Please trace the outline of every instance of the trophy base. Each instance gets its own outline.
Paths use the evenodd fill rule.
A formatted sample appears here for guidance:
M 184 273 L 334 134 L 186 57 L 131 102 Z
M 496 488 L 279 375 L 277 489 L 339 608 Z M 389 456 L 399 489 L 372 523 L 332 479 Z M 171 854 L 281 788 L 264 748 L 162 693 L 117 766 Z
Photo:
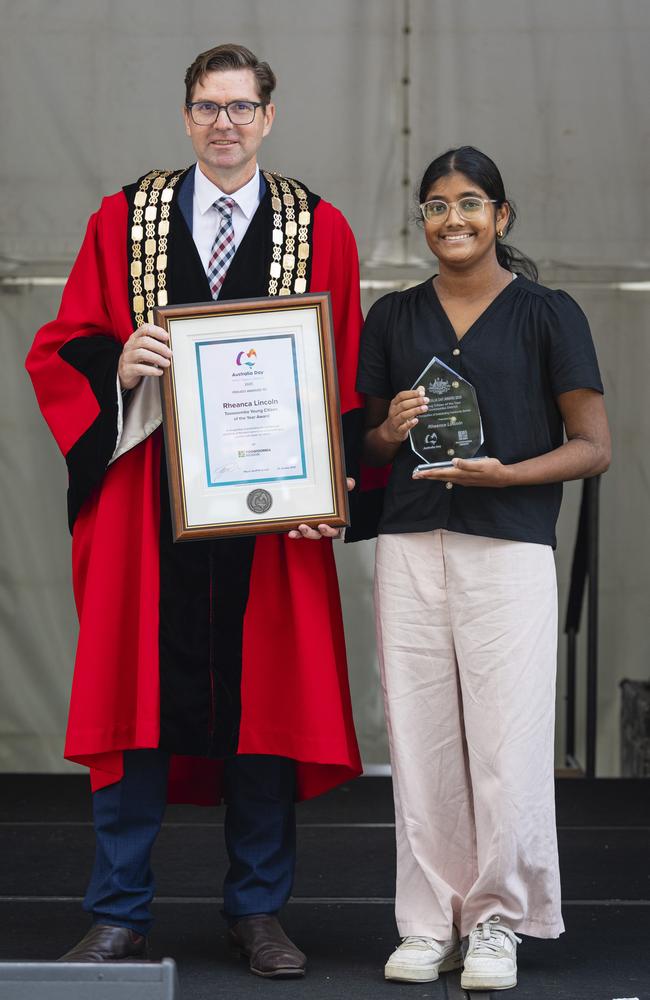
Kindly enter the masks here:
M 422 463 L 416 466 L 414 471 L 418 472 L 433 469 L 453 468 L 453 462 L 449 460 L 447 461 L 432 463 Z M 478 461 L 487 456 L 474 456 L 470 458 L 463 458 L 463 461 Z M 461 457 L 460 455 L 455 457 Z

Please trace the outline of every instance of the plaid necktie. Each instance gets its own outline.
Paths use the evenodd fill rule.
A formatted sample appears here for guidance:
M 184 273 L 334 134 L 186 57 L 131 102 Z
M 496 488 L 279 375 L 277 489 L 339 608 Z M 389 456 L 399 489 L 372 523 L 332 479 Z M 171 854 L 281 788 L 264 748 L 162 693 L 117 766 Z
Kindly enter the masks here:
M 234 234 L 232 222 L 232 211 L 235 203 L 232 198 L 220 197 L 214 203 L 214 207 L 220 214 L 220 224 L 215 237 L 207 270 L 207 275 L 211 290 L 213 299 L 217 300 L 231 260 L 235 253 Z

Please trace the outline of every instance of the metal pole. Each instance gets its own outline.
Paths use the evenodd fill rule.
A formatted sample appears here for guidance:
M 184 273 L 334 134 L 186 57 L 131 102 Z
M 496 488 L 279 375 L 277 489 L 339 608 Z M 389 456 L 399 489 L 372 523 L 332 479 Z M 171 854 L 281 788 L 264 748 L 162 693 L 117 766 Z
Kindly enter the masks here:
M 402 80 L 402 169 L 403 209 L 402 226 L 400 232 L 403 263 L 408 263 L 409 255 L 409 221 L 411 206 L 410 149 L 411 135 L 410 111 L 411 97 L 410 91 L 411 83 L 411 52 L 410 45 L 411 39 L 410 0 L 403 0 L 403 18 L 402 31 L 403 41 Z
M 566 766 L 583 770 L 576 758 L 575 751 L 577 714 L 577 639 L 580 629 L 588 569 L 589 525 L 588 515 L 589 499 L 588 479 L 582 482 L 582 491 L 580 509 L 573 555 L 564 630 L 567 637 L 567 673 L 565 742 L 566 740 Z
M 576 628 L 569 628 L 567 632 L 567 671 L 565 705 L 566 714 L 565 723 L 565 764 L 569 767 L 574 766 L 575 760 L 576 686 Z
M 586 776 L 592 778 L 596 773 L 597 723 L 598 665 L 598 573 L 599 551 L 599 496 L 600 476 L 591 479 L 586 482 L 588 500 L 587 521 L 588 552 L 587 557 L 588 585 L 587 661 L 587 715 Z

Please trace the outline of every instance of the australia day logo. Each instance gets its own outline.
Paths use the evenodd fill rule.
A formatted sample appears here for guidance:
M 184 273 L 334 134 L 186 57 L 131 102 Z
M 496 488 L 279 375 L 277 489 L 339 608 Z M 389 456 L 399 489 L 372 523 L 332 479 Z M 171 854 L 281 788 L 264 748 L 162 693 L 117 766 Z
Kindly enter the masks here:
M 237 354 L 236 361 L 236 365 L 240 367 L 245 366 L 249 368 L 253 368 L 257 362 L 257 354 L 254 348 L 252 348 L 247 352 L 241 351 Z

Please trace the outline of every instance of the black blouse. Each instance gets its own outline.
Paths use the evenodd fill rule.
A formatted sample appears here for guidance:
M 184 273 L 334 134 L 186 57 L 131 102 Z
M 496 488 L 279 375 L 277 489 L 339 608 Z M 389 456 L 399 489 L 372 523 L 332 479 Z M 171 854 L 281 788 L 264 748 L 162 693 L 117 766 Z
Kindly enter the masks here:
M 475 386 L 486 440 L 479 454 L 498 458 L 503 464 L 511 464 L 552 451 L 563 443 L 563 424 L 556 400 L 560 394 L 582 388 L 604 391 L 587 319 L 573 298 L 563 291 L 554 291 L 518 275 L 493 301 L 459 341 L 430 280 L 406 291 L 387 294 L 375 303 L 368 314 L 362 336 L 357 386 L 361 393 L 390 400 L 403 389 L 409 389 L 435 355 Z M 459 532 L 556 546 L 555 528 L 563 489 L 560 483 L 499 489 L 455 486 L 449 490 L 443 482 L 412 480 L 412 471 L 420 461 L 406 439 L 393 461 L 379 533 L 417 532 L 443 528 Z

